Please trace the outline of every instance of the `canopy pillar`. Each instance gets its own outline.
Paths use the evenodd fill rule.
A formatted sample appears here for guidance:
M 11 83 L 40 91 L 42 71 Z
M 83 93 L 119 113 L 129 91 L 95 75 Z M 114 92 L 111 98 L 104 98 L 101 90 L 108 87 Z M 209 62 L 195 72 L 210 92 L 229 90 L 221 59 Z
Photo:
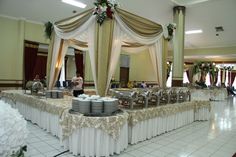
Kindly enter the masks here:
M 174 42 L 173 61 L 173 69 L 172 82 L 172 86 L 177 87 L 181 87 L 183 84 L 183 75 L 184 51 L 184 39 L 185 21 L 185 7 L 183 6 L 177 6 L 173 8 L 174 14 L 174 21 L 177 25 L 174 38 Z
M 105 96 L 106 94 L 106 88 L 108 77 L 108 71 L 110 59 L 111 52 L 112 46 L 113 35 L 114 25 L 114 21 L 109 19 L 108 20 L 104 20 L 104 21 L 100 27 L 98 23 L 96 27 L 96 32 L 97 44 L 95 50 L 96 65 L 97 75 L 97 94 L 101 96 Z

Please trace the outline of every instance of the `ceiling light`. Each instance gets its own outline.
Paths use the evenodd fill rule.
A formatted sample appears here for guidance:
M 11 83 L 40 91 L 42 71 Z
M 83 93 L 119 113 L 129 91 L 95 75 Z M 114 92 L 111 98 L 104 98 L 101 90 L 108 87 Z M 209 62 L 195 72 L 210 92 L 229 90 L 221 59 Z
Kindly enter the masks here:
M 72 5 L 77 7 L 84 8 L 87 6 L 87 5 L 81 2 L 74 0 L 62 0 L 62 2 Z
M 186 31 L 185 34 L 196 34 L 204 32 L 201 30 L 189 30 L 191 31 Z

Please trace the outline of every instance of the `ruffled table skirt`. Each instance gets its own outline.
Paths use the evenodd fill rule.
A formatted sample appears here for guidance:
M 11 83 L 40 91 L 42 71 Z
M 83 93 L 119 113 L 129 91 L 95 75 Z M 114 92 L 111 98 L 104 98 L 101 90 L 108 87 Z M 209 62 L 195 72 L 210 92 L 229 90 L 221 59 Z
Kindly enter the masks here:
M 164 133 L 165 133 L 191 123 L 194 122 L 194 111 L 193 109 L 188 111 L 178 113 L 168 116 L 158 117 L 151 119 L 146 120 L 138 122 L 137 124 L 133 126 L 129 126 L 129 143 L 131 144 L 135 144 L 141 141 L 143 141 Z
M 94 156 L 98 157 L 103 156 L 108 156 L 116 154 L 120 154 L 122 151 L 128 147 L 128 125 L 126 122 L 121 129 L 121 131 L 118 139 L 114 139 L 102 130 L 93 128 L 81 128 L 74 131 L 71 135 L 61 142 L 65 149 L 69 149 L 70 152 L 74 155 L 78 155 L 87 157 Z
M 211 113 L 208 108 L 201 108 L 197 110 L 196 110 L 194 114 L 194 120 L 197 121 L 202 121 L 209 120 L 210 119 L 210 115 Z
M 11 104 L 12 107 L 17 109 L 22 116 L 27 120 L 29 120 L 33 123 L 38 125 L 41 128 L 49 132 L 53 135 L 58 136 L 56 137 L 61 137 L 61 130 L 59 124 L 59 115 L 52 114 L 44 111 L 42 111 L 37 108 L 35 108 L 17 101 L 15 103 L 11 100 L 3 97 L 2 99 L 6 102 L 10 104 Z

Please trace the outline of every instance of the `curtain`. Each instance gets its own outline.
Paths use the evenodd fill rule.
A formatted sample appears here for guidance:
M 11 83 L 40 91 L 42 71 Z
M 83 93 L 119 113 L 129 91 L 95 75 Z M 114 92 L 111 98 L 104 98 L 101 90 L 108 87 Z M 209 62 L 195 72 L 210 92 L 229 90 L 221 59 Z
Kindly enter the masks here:
M 159 41 L 149 47 L 149 51 L 150 57 L 154 70 L 155 76 L 156 74 L 156 79 L 160 87 L 163 87 L 163 76 L 162 59 L 162 47 L 161 49 L 162 43 L 162 39 L 159 39 Z
M 231 87 L 233 83 L 236 75 L 236 71 L 231 71 L 231 78 L 230 85 Z
M 77 14 L 73 16 L 59 21 L 54 24 L 56 27 L 55 26 L 57 33 L 57 34 L 61 34 L 62 35 L 63 33 L 67 33 L 71 34 L 71 32 L 72 32 L 83 26 L 83 24 L 89 21 L 89 19 L 93 13 L 93 8 L 88 10 L 87 10 L 81 13 Z M 64 35 L 63 36 L 64 38 Z
M 132 24 L 130 23 L 129 23 L 129 19 L 122 19 L 119 15 L 121 14 L 117 12 L 115 12 L 114 15 L 115 19 L 121 28 L 124 32 L 128 36 L 132 39 L 133 42 L 136 42 L 142 44 L 148 45 L 156 43 L 162 36 L 163 35 L 162 30 L 162 28 L 160 29 L 159 30 L 157 26 L 156 29 L 156 30 L 152 32 L 157 35 L 155 36 L 149 36 L 151 30 L 147 29 L 149 27 L 152 27 L 152 25 L 145 24 L 140 22 L 139 20 L 145 20 L 144 18 L 140 19 L 141 18 L 130 20 L 130 22 L 132 21 L 133 24 L 141 28 L 137 28 L 138 30 L 138 31 L 134 28 L 132 27 L 130 27 L 128 26 Z M 145 34 L 146 30 L 149 30 L 147 33 L 146 32 Z M 141 32 L 139 33 L 137 32 L 139 31 Z M 157 23 L 156 25 L 158 25 Z
M 154 22 L 144 18 L 131 13 L 119 8 L 116 8 L 116 12 L 118 16 L 115 16 L 117 21 L 121 22 L 125 24 L 126 29 L 127 29 L 131 30 L 127 32 L 131 32 L 131 31 L 136 34 L 136 38 L 139 38 L 140 36 L 140 39 L 147 38 L 144 40 L 150 40 L 157 39 L 159 35 L 163 32 L 162 27 L 162 26 Z M 120 23 L 120 25 L 124 25 Z M 142 43 L 143 45 L 143 42 L 139 42 Z
M 35 76 L 34 75 L 34 70 L 37 59 L 37 55 L 38 49 L 39 44 L 37 43 L 32 42 L 28 41 L 26 42 L 25 43 L 25 48 L 24 52 L 25 50 L 24 57 L 24 66 L 25 80 L 26 82 L 30 80 L 33 80 Z
M 186 74 L 190 84 L 189 74 L 189 70 L 190 69 L 186 70 Z
M 58 80 L 60 81 L 60 85 L 63 85 L 63 81 L 67 80 L 66 79 L 65 70 L 65 58 L 62 62 L 62 67 L 59 73 L 59 77 Z
M 36 76 L 38 74 L 40 78 L 40 79 L 44 79 L 46 75 L 47 58 L 47 54 L 38 52 L 37 54 L 36 63 L 34 69 L 34 76 Z
M 121 49 L 123 37 L 123 33 L 121 29 L 117 23 L 115 20 L 114 25 L 113 36 L 111 52 L 109 60 L 108 74 L 106 88 L 106 92 L 105 92 L 106 94 L 109 88 L 110 83 L 112 76 L 115 72 L 118 61 L 119 61 Z
M 80 74 L 84 79 L 84 71 L 83 56 L 83 52 L 81 51 L 76 50 L 74 51 L 75 53 L 75 61 L 76 69 Z

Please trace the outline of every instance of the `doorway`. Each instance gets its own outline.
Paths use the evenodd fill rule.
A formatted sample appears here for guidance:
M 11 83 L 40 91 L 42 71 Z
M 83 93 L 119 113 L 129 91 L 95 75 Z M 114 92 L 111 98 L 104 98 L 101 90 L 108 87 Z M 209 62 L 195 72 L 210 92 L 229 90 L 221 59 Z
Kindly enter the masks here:
M 129 80 L 129 68 L 125 67 L 120 67 L 120 87 L 123 88 L 127 88 L 127 84 Z

